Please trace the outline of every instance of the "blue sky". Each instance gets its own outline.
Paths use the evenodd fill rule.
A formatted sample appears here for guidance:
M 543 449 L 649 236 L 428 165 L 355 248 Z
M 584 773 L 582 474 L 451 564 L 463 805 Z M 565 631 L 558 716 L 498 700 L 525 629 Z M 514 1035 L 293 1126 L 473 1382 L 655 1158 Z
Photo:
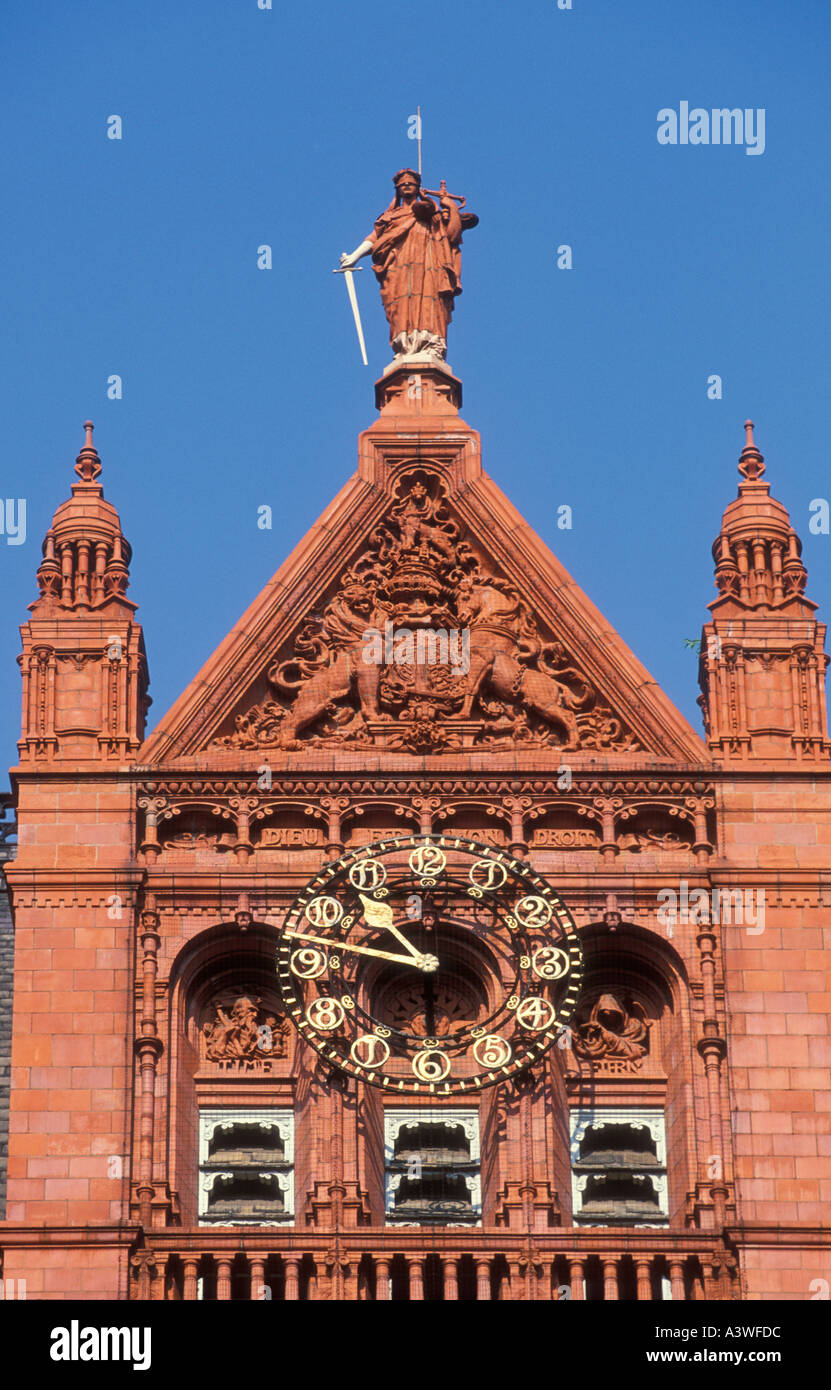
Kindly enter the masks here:
M 2 757 L 16 761 L 20 692 L 17 628 L 34 596 L 41 540 L 56 506 L 68 496 L 85 417 L 94 418 L 105 487 L 134 549 L 131 590 L 148 643 L 155 724 L 356 465 L 356 434 L 374 419 L 373 382 L 390 358 L 385 323 L 371 271 L 357 278 L 371 365 L 362 367 L 336 259 L 359 243 L 391 196 L 391 174 L 416 159 L 407 119 L 422 105 L 425 182 L 465 193 L 481 224 L 464 238 L 463 293 L 451 330 L 449 360 L 465 386 L 464 418 L 482 432 L 484 464 L 697 729 L 697 659 L 683 641 L 698 634 L 714 589 L 710 547 L 736 487 L 743 419 L 753 416 L 774 494 L 784 502 L 803 541 L 811 596 L 831 612 L 831 537 L 808 533 L 809 501 L 831 493 L 827 444 L 829 277 L 829 7 L 821 0 L 702 0 L 686 5 L 649 0 L 496 4 L 488 0 L 429 7 L 394 0 L 374 9 L 330 3 L 258 8 L 256 0 L 146 0 L 142 5 L 5 0 L 0 26 L 3 60 L 3 128 L 0 163 L 7 212 L 0 225 L 4 496 L 27 497 L 27 542 L 0 545 Z M 661 147 L 656 138 L 658 110 L 690 106 L 766 109 L 765 154 L 751 157 L 740 147 Z M 257 270 L 257 246 L 274 246 L 274 270 Z M 573 246 L 574 270 L 557 269 L 556 247 Z M 257 529 L 257 507 L 274 507 L 273 530 Z M 573 507 L 573 530 L 557 530 L 557 507 Z M 707 378 L 722 375 L 723 400 L 707 399 Z M 123 377 L 123 399 L 107 400 L 107 378 Z M 107 117 L 121 115 L 123 139 L 107 139 Z

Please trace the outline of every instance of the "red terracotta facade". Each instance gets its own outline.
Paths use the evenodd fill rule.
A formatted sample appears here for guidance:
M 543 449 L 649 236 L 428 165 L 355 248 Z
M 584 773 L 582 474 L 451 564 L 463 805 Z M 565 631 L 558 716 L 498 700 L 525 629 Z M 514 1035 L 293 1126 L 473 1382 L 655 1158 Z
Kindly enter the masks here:
M 829 857 L 831 827 L 823 639 L 786 509 L 771 498 L 749 425 L 738 498 L 728 506 L 714 551 L 718 594 L 700 644 L 705 737 L 700 737 L 482 469 L 480 438 L 459 416 L 460 386 L 444 366 L 389 371 L 377 385 L 378 420 L 360 436 L 358 469 L 151 735 L 145 739 L 148 671 L 135 607 L 125 596 L 130 553 L 114 508 L 103 499 L 91 425 L 76 467 L 79 479 L 45 539 L 38 597 L 22 630 L 23 721 L 16 769 L 19 854 L 6 868 L 15 922 L 14 1024 L 7 1207 L 0 1231 L 4 1278 L 25 1279 L 29 1298 L 530 1299 L 811 1299 L 828 1276 L 831 1124 Z M 305 882 L 348 847 L 412 833 L 461 834 L 527 861 L 567 902 L 583 937 L 587 976 L 573 1034 L 521 1080 L 484 1090 L 473 1107 L 481 1149 L 479 1222 L 392 1223 L 385 1214 L 384 1133 L 392 1098 L 326 1067 L 282 1019 L 273 963 L 277 923 Z M 200 1222 L 200 1113 L 293 1115 L 293 1220 L 241 1225 Z M 613 1125 L 622 1116 L 662 1116 L 666 1160 L 651 1159 L 664 1206 L 651 1219 L 587 1220 L 575 1207 L 594 1179 L 572 1177 L 571 1130 L 579 1113 Z M 459 700 L 440 683 L 367 672 L 355 658 L 357 632 L 393 607 L 451 615 L 470 631 L 470 668 Z M 407 1098 L 416 1118 L 459 1109 L 458 1098 Z M 250 1041 L 266 1014 L 271 1020 L 265 1052 Z

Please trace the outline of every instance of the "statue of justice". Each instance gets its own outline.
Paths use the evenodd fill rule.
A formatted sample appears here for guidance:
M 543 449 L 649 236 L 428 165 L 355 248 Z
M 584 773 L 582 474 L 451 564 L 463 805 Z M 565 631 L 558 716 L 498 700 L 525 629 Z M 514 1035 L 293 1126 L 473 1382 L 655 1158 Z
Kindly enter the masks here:
M 423 189 L 420 175 L 407 167 L 394 175 L 395 197 L 375 221 L 373 230 L 351 254 L 343 253 L 339 271 L 344 272 L 363 352 L 363 340 L 351 272 L 359 260 L 370 253 L 389 327 L 390 342 L 396 358 L 424 354 L 443 360 L 446 356 L 447 331 L 453 312 L 455 298 L 461 293 L 461 248 L 463 231 L 477 226 L 479 217 L 465 210 L 465 197 L 448 193 L 443 179 L 438 191 Z

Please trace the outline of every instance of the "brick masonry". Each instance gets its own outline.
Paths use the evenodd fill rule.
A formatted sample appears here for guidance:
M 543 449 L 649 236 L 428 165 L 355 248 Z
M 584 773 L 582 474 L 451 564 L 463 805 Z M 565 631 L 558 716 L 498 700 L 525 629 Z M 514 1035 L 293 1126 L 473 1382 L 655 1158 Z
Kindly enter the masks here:
M 196 1297 L 195 1249 L 225 1298 L 231 1277 L 227 1251 L 301 1253 L 302 1272 L 285 1272 L 287 1297 L 383 1298 L 389 1253 L 411 1260 L 409 1296 L 419 1298 L 425 1256 L 441 1248 L 445 1283 L 479 1277 L 479 1297 L 550 1298 L 564 1278 L 589 1295 L 639 1297 L 809 1299 L 829 1276 L 828 1210 L 831 1193 L 829 856 L 831 801 L 822 626 L 807 598 L 798 538 L 761 477 L 764 465 L 749 428 L 739 487 L 714 548 L 718 594 L 701 642 L 705 738 L 695 732 L 482 469 L 480 438 L 460 418 L 443 374 L 424 371 L 425 391 L 411 395 L 394 373 L 379 384 L 380 419 L 360 437 L 358 470 L 148 739 L 143 736 L 147 672 L 142 633 L 125 592 L 129 548 L 97 481 L 100 466 L 89 426 L 71 501 L 58 508 L 38 574 L 40 595 L 23 630 L 24 719 L 16 781 L 20 846 L 7 868 L 15 922 L 14 1009 L 6 1218 L 0 1229 L 5 1273 L 48 1297 Z M 488 1090 L 478 1102 L 482 1146 L 483 1226 L 462 1236 L 418 1230 L 392 1238 L 383 1218 L 384 1093 L 354 1081 L 343 1087 L 293 1031 L 284 1056 L 259 1069 L 206 1059 L 202 1029 L 221 990 L 267 997 L 274 986 L 273 947 L 280 912 L 329 857 L 398 828 L 479 837 L 527 861 L 558 890 L 575 915 L 587 958 L 586 1000 L 623 1000 L 631 1038 L 648 1018 L 648 1048 L 589 1061 L 555 1045 L 526 1085 Z M 559 672 L 568 667 L 608 712 L 605 738 L 579 725 L 572 749 L 543 672 L 534 687 L 559 740 L 534 742 L 531 704 L 516 712 L 525 677 L 509 651 L 480 644 L 480 661 L 494 674 L 500 653 L 512 674 L 500 689 L 513 741 L 484 748 L 472 740 L 479 715 L 458 722 L 471 743 L 448 746 L 424 714 L 418 751 L 400 746 L 391 720 L 369 745 L 307 739 L 304 729 L 265 750 L 274 785 L 259 781 L 265 749 L 226 736 L 252 724 L 274 656 L 290 657 L 299 622 L 322 606 L 413 477 L 439 490 L 485 589 L 498 612 L 496 646 L 510 629 L 512 594 L 533 614 Z M 296 1222 L 291 1235 L 199 1227 L 198 1111 L 214 1107 L 294 1109 Z M 666 1123 L 667 1229 L 575 1227 L 569 1159 L 569 1109 L 663 1111 Z M 741 893 L 748 918 L 683 914 L 670 925 L 659 909 L 663 893 Z M 331 666 L 323 703 L 361 712 Z M 358 1252 L 340 1262 L 328 1258 L 334 1227 Z M 0 1000 L 0 1115 L 5 994 Z M 556 780 L 565 761 L 573 778 L 567 791 Z M 428 523 L 410 513 L 414 537 Z

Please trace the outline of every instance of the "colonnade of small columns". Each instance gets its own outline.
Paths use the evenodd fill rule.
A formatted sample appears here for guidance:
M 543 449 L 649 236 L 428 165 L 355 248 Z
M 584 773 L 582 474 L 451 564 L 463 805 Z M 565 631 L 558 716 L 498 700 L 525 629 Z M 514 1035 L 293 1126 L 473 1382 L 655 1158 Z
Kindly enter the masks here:
M 333 1250 L 312 1253 L 220 1252 L 214 1255 L 201 1251 L 140 1252 L 133 1260 L 132 1297 L 156 1300 L 401 1301 L 495 1301 L 539 1301 L 569 1299 L 577 1301 L 679 1301 L 730 1298 L 732 1286 L 729 1263 L 715 1252 L 675 1255 L 640 1252 L 559 1254 L 529 1250 L 518 1245 L 515 1250 L 460 1252 L 380 1252 Z

